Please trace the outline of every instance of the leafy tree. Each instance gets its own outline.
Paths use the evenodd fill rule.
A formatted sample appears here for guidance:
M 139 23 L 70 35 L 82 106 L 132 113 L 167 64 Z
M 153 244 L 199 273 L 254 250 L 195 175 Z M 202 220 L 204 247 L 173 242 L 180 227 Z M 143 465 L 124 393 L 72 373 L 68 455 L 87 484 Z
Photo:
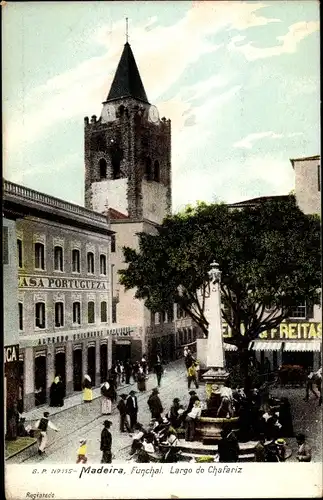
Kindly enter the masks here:
M 277 327 L 289 315 L 292 308 L 305 301 L 312 304 L 319 303 L 319 291 L 321 283 L 320 238 L 320 218 L 315 215 L 306 215 L 298 208 L 295 197 L 291 195 L 284 198 L 269 198 L 252 207 L 232 208 L 222 203 L 212 204 L 198 203 L 196 207 L 188 206 L 184 212 L 166 218 L 155 235 L 139 233 L 139 249 L 124 248 L 124 255 L 128 268 L 120 272 L 120 280 L 126 289 L 136 288 L 136 297 L 145 300 L 145 305 L 154 312 L 167 310 L 177 303 L 199 326 L 206 337 L 208 332 L 208 323 L 205 314 L 205 300 L 208 287 L 208 273 L 212 260 L 218 262 L 221 270 L 222 314 L 232 331 L 232 336 L 225 341 L 236 345 L 242 356 L 247 357 L 248 346 L 262 331 Z

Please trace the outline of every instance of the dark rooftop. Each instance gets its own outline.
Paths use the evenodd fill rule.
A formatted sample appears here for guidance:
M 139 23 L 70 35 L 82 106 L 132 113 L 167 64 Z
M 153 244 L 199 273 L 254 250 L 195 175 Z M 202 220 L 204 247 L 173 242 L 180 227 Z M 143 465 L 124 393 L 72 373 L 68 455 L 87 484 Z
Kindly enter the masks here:
M 127 97 L 131 97 L 139 100 L 148 103 L 148 99 L 144 88 L 136 62 L 131 48 L 128 42 L 124 46 L 124 47 L 116 72 L 106 101 L 111 101 Z
M 241 201 L 236 203 L 228 204 L 229 207 L 235 208 L 247 206 L 253 206 L 262 203 L 262 202 L 271 200 L 282 201 L 289 197 L 289 195 L 274 195 L 272 196 L 263 196 Z

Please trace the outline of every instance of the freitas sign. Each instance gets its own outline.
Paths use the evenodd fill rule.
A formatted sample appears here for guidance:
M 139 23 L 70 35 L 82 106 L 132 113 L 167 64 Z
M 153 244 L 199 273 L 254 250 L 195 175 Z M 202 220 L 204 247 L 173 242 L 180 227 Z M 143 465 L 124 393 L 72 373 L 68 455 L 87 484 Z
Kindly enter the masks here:
M 267 331 L 264 331 L 259 334 L 259 339 L 276 340 L 317 340 L 322 338 L 322 323 L 306 322 L 299 322 L 295 323 L 289 322 L 283 322 L 276 328 L 271 329 Z M 227 338 L 231 337 L 231 330 L 227 324 L 223 323 L 223 337 Z

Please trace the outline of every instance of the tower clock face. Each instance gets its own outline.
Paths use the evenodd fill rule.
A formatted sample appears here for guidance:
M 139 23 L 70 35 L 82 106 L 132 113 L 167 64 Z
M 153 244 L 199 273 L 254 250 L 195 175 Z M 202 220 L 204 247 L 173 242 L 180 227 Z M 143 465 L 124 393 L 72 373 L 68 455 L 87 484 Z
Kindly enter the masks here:
M 156 106 L 150 106 L 148 115 L 151 122 L 156 123 L 159 121 L 159 114 L 157 109 Z
M 109 104 L 105 104 L 103 107 L 101 115 L 101 121 L 104 123 L 114 121 L 116 118 L 116 113 L 115 108 L 113 105 Z

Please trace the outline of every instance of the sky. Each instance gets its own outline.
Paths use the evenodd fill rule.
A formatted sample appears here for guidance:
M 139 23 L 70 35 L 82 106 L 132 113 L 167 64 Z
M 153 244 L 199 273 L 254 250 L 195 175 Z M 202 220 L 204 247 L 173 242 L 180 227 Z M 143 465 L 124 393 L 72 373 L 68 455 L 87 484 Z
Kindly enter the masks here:
M 319 69 L 319 3 L 314 0 L 230 2 L 197 1 L 75 2 L 8 2 L 3 8 L 3 119 L 4 177 L 9 180 L 80 205 L 84 205 L 84 117 L 101 114 L 102 102 L 106 99 L 125 41 L 125 17 L 129 18 L 129 39 L 149 101 L 159 109 L 159 114 L 172 120 L 172 166 L 173 210 L 177 211 L 197 200 L 235 202 L 259 196 L 286 194 L 294 188 L 294 173 L 289 159 L 319 154 Z

